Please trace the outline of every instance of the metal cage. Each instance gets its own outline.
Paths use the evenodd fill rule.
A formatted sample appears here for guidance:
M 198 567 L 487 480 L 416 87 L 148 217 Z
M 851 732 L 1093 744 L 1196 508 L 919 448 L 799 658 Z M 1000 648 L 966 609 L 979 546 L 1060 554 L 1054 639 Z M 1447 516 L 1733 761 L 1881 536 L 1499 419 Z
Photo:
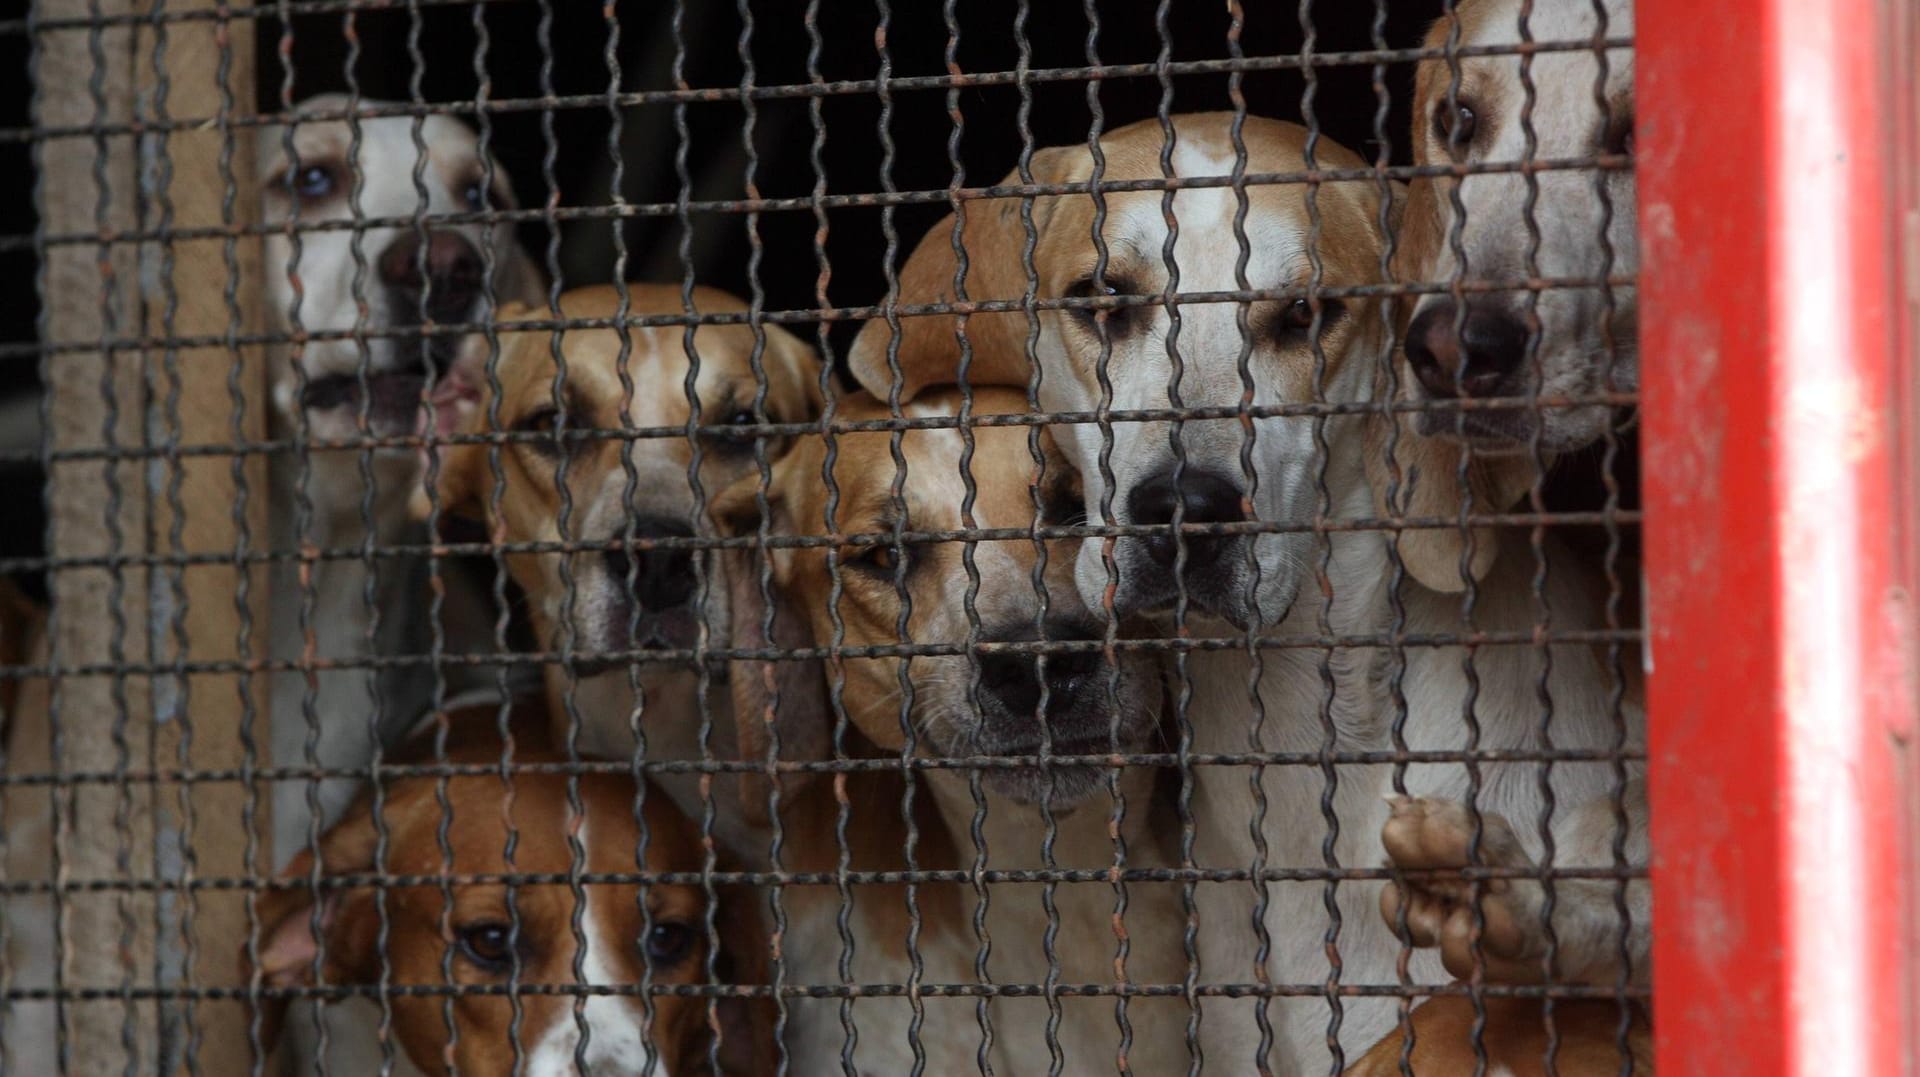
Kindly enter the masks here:
M 0 227 L 16 290 L 0 349 L 0 706 L 6 737 L 0 780 L 0 1072 L 536 1072 L 1896 1073 L 1912 1068 L 1916 510 L 1920 231 L 1913 5 L 1785 1 L 1735 10 L 1666 0 L 1379 0 L 1369 5 L 754 2 L 576 7 L 537 0 L 40 1 L 0 26 L 20 75 L 0 143 L 34 187 Z

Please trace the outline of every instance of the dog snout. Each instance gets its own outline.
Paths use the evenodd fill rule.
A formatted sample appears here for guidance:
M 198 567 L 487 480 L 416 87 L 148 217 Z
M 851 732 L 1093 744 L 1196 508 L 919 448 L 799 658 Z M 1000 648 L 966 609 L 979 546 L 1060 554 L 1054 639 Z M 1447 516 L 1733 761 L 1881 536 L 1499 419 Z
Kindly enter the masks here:
M 1135 525 L 1171 526 L 1180 507 L 1184 525 L 1231 523 L 1246 520 L 1245 499 L 1237 483 L 1215 473 L 1188 467 L 1177 478 L 1172 468 L 1157 473 L 1130 491 L 1127 501 L 1129 521 Z M 1187 567 L 1197 569 L 1213 565 L 1233 544 L 1234 535 L 1211 536 L 1186 534 Z M 1163 567 L 1173 568 L 1178 549 L 1175 537 L 1170 531 L 1145 538 L 1146 547 L 1154 562 Z
M 645 611 L 658 612 L 684 607 L 692 600 L 695 584 L 691 550 L 684 547 L 646 547 L 638 544 L 647 540 L 692 538 L 693 530 L 685 524 L 674 520 L 653 519 L 636 521 L 632 532 L 637 544 L 631 547 L 618 546 L 605 550 L 607 569 L 616 586 L 623 586 L 631 579 L 633 596 Z
M 435 321 L 464 322 L 483 285 L 484 267 L 479 252 L 463 235 L 443 230 L 427 230 L 424 245 L 419 231 L 408 230 L 390 244 L 380 257 L 379 270 L 382 281 L 397 295 L 400 315 L 420 316 L 424 300 L 424 314 Z
M 1437 399 L 1480 398 L 1512 395 L 1518 388 L 1527 346 L 1528 329 L 1516 313 L 1494 304 L 1469 302 L 1462 319 L 1454 301 L 1444 301 L 1432 304 L 1415 317 L 1407 333 L 1406 350 L 1413 372 L 1430 396 Z
M 1041 655 L 1036 651 L 996 652 L 982 657 L 980 664 L 982 688 L 1008 715 L 1030 717 L 1040 712 L 1042 690 Z M 1107 668 L 1101 652 L 1093 650 L 1049 651 L 1045 656 L 1046 717 L 1054 718 L 1078 705 L 1089 690 L 1098 683 L 1100 674 Z M 1073 625 L 1050 627 L 1046 639 L 1056 642 L 1096 640 L 1101 636 L 1098 627 Z

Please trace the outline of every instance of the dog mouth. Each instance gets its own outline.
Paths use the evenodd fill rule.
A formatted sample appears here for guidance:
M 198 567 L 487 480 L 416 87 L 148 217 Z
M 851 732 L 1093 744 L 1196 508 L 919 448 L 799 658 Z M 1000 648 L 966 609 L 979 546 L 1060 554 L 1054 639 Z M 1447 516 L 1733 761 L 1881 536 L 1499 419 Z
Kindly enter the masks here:
M 308 381 L 301 396 L 301 406 L 310 416 L 319 414 L 340 415 L 357 425 L 363 415 L 368 433 L 380 437 L 432 434 L 443 437 L 453 433 L 479 401 L 478 388 L 450 371 L 436 379 L 429 394 L 425 375 L 414 372 L 350 373 L 321 376 Z

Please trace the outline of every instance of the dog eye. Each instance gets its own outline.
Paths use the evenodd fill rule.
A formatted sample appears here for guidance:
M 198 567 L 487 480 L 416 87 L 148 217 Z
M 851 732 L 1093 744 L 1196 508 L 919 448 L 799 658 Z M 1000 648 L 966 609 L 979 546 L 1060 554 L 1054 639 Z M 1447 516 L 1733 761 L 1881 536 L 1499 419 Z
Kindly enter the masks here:
M 500 208 L 490 189 L 477 179 L 465 187 L 462 196 L 468 208 L 474 212 Z
M 751 409 L 741 409 L 733 412 L 726 420 L 726 424 L 732 426 L 748 426 L 757 424 L 757 417 Z
M 1446 145 L 1450 152 L 1456 152 L 1471 145 L 1477 130 L 1477 116 L 1473 107 L 1464 100 L 1458 100 L 1450 108 L 1443 102 L 1436 110 L 1434 118 L 1435 136 Z
M 890 544 L 876 544 L 858 549 L 847 561 L 850 566 L 873 575 L 892 579 L 898 572 L 900 550 Z
M 512 963 L 512 930 L 508 923 L 488 921 L 460 927 L 456 932 L 460 950 L 467 959 L 484 970 L 496 973 L 506 972 Z
M 337 179 L 333 170 L 325 165 L 309 165 L 296 170 L 291 176 L 291 187 L 297 197 L 304 201 L 313 201 L 331 196 L 337 188 Z
M 650 963 L 657 966 L 664 965 L 669 966 L 678 964 L 686 959 L 692 951 L 695 938 L 695 932 L 687 925 L 673 922 L 659 922 L 654 924 L 647 934 L 644 943 L 644 950 Z
M 1128 334 L 1136 323 L 1137 307 L 1119 307 L 1102 310 L 1076 307 L 1068 310 L 1072 316 L 1094 331 L 1104 316 L 1110 337 L 1117 338 Z M 1131 282 L 1123 277 L 1107 276 L 1104 284 L 1098 286 L 1091 276 L 1080 279 L 1067 289 L 1063 298 L 1084 299 L 1138 294 Z
M 1308 332 L 1313 326 L 1315 313 L 1313 304 L 1305 299 L 1297 299 L 1288 305 L 1276 321 L 1276 328 L 1280 334 L 1290 337 Z M 1337 301 L 1321 300 L 1319 304 L 1320 325 L 1323 332 L 1337 321 L 1344 313 L 1344 305 Z
M 521 419 L 513 428 L 516 433 L 545 435 L 526 442 L 537 452 L 548 455 L 554 454 L 560 449 L 554 436 L 561 426 L 561 411 L 555 407 L 545 407 L 530 413 Z

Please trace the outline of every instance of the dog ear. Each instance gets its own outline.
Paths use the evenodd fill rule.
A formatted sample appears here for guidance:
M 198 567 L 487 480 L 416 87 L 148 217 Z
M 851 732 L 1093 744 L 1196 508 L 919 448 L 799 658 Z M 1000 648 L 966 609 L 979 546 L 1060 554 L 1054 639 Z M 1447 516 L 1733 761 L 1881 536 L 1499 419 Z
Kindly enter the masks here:
M 743 761 L 768 762 L 777 740 L 780 760 L 822 760 L 829 756 L 830 726 L 824 662 L 811 658 L 770 660 L 736 659 L 729 666 L 730 693 L 737 740 Z M 789 599 L 776 579 L 762 573 L 783 551 L 748 547 L 720 549 L 718 563 L 727 596 L 730 647 L 737 650 L 802 649 L 815 646 L 808 613 Z M 749 475 L 716 497 L 711 512 L 718 532 L 732 538 L 759 534 L 758 475 Z M 775 776 L 772 771 L 739 775 L 743 817 L 756 826 L 771 822 L 769 802 Z M 793 528 L 777 483 L 767 491 L 770 534 L 792 533 Z M 780 796 L 789 798 L 803 789 L 810 775 L 794 774 L 779 777 Z
M 240 978 L 250 984 L 256 970 L 265 988 L 311 987 L 315 979 L 315 964 L 325 946 L 323 978 L 338 984 L 370 981 L 377 956 L 377 918 L 373 915 L 372 892 L 364 889 L 315 888 L 305 883 L 313 876 L 315 853 L 310 849 L 301 851 L 279 875 L 296 884 L 288 888 L 268 890 L 257 899 L 256 910 L 260 927 L 257 971 L 244 943 L 240 955 Z M 371 871 L 373 867 L 378 840 L 369 805 L 362 800 L 320 839 L 320 878 Z M 270 1051 L 278 1040 L 288 1001 L 285 997 L 261 1001 L 262 1041 Z M 319 934 L 314 933 L 317 896 Z
M 777 422 L 803 422 L 818 418 L 823 409 L 824 399 L 820 381 L 822 366 L 818 353 L 798 336 L 780 325 L 766 324 L 762 363 L 767 382 L 767 409 L 769 417 Z
M 963 202 L 959 216 L 965 217 L 961 242 L 968 260 L 964 298 L 969 302 L 1020 300 L 1039 283 L 1028 280 L 1023 254 L 1027 236 L 1019 198 Z M 897 354 L 902 403 L 929 386 L 958 383 L 963 319 L 955 315 L 900 316 Z M 1023 388 L 1029 384 L 1030 366 L 1026 349 L 1028 323 L 1023 311 L 973 314 L 964 319 L 964 332 L 973 353 L 966 380 L 973 386 L 1002 385 Z M 949 215 L 924 235 L 900 271 L 898 302 L 902 306 L 955 302 L 956 257 L 954 247 L 955 215 Z M 884 317 L 868 321 L 849 352 L 849 367 L 856 381 L 873 396 L 886 401 L 895 380 L 887 359 L 894 333 Z M 1031 159 L 1031 174 L 1035 184 L 1063 183 L 1088 152 L 1083 145 L 1036 150 Z M 1035 238 L 1042 237 L 1063 196 L 1033 198 L 1032 216 Z M 1022 183 L 1017 169 L 1002 180 L 1002 186 Z
M 717 887 L 718 908 L 716 917 L 721 951 L 716 966 L 723 983 L 733 986 L 762 986 L 769 983 L 769 942 L 763 910 L 766 900 L 763 890 L 745 886 Z M 719 1060 L 722 1073 L 766 1074 L 776 1071 L 775 1040 L 777 1007 L 771 998 L 724 997 L 715 1006 L 719 1027 Z M 704 1049 L 701 1055 L 679 1072 L 699 1072 L 705 1068 Z
M 1377 511 L 1386 516 L 1454 518 L 1459 514 L 1464 500 L 1474 514 L 1502 512 L 1512 506 L 1532 485 L 1533 471 L 1530 459 L 1475 456 L 1468 461 L 1465 490 L 1460 485 L 1460 466 L 1465 447 L 1449 439 L 1419 434 L 1405 415 L 1373 416 L 1369 425 L 1365 464 Z M 1499 533 L 1493 527 L 1477 526 L 1466 531 L 1456 526 L 1404 530 L 1397 536 L 1396 547 L 1407 572 L 1422 585 L 1439 593 L 1463 592 L 1469 580 L 1481 580 L 1499 555 Z M 1470 535 L 1471 559 L 1466 558 Z
M 424 479 L 428 469 L 422 467 L 423 483 L 413 493 L 408 507 L 417 520 L 427 520 L 437 499 L 440 514 L 484 521 L 486 500 L 492 491 L 491 446 L 485 443 L 464 442 L 437 446 L 438 467 L 433 500 L 428 497 Z M 472 337 L 447 376 L 466 379 L 478 388 L 479 399 L 469 406 L 455 433 L 468 437 L 490 432 L 488 414 L 492 395 L 487 374 L 488 351 L 482 337 Z M 528 332 L 499 333 L 499 360 L 502 364 L 518 348 L 544 344 L 543 334 Z M 496 311 L 495 321 L 515 321 L 544 317 L 547 312 L 515 302 L 503 302 Z

